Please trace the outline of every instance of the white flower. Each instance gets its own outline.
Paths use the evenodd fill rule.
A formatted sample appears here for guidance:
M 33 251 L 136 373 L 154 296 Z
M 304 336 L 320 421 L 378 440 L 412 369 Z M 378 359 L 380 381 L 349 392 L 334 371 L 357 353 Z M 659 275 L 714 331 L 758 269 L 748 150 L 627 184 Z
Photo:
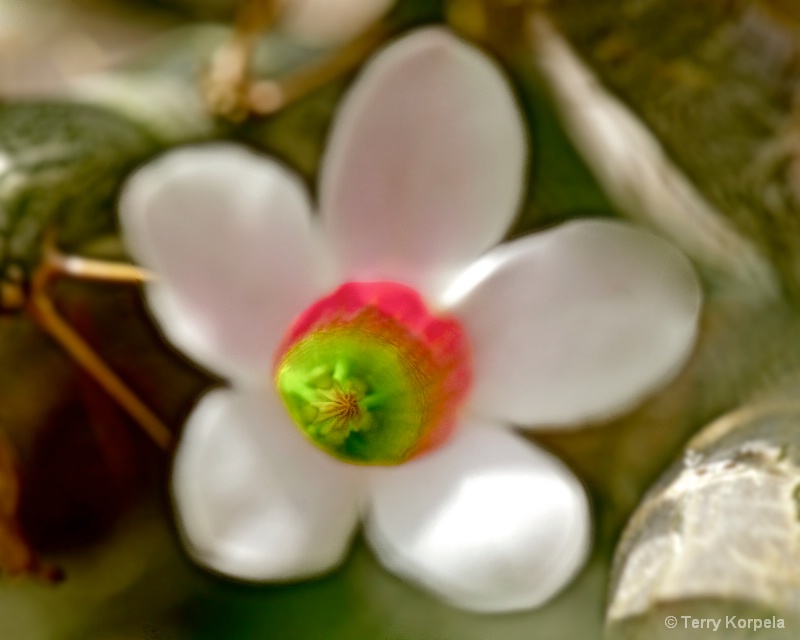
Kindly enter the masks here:
M 279 163 L 228 144 L 175 150 L 136 173 L 120 199 L 123 230 L 134 256 L 160 276 L 146 291 L 150 306 L 165 335 L 194 360 L 229 379 L 231 386 L 205 395 L 188 419 L 177 450 L 172 487 L 180 526 L 188 549 L 199 562 L 228 576 L 257 581 L 303 579 L 339 565 L 363 515 L 367 539 L 385 566 L 457 606 L 478 611 L 504 611 L 533 607 L 547 600 L 573 577 L 586 559 L 591 529 L 587 499 L 579 482 L 561 462 L 514 432 L 512 425 L 570 426 L 609 417 L 630 408 L 677 372 L 692 349 L 700 306 L 699 286 L 687 259 L 662 240 L 621 223 L 595 220 L 570 223 L 490 249 L 507 231 L 520 201 L 525 174 L 526 136 L 516 103 L 500 73 L 485 56 L 442 30 L 428 29 L 399 40 L 371 62 L 341 108 L 324 161 L 319 190 L 321 217 L 314 219 L 303 184 Z M 451 438 L 425 454 L 394 466 L 349 465 L 308 443 L 276 391 L 275 364 L 287 351 L 278 345 L 295 318 L 342 282 L 400 282 L 420 292 L 434 314 L 456 317 L 471 349 L 472 388 Z

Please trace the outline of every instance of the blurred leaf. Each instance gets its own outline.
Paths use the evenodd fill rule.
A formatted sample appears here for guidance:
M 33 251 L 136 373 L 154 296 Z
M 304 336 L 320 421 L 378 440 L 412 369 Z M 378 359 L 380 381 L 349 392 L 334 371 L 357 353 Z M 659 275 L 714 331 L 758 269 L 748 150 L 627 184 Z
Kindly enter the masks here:
M 18 519 L 18 512 L 20 497 L 20 481 L 16 458 L 10 444 L 0 433 L 0 575 L 15 577 L 32 576 L 40 578 L 47 582 L 57 581 L 61 574 L 55 567 L 41 562 L 23 536 Z
M 200 72 L 218 46 L 230 36 L 230 28 L 218 26 L 177 29 L 145 55 L 121 70 L 86 78 L 76 85 L 71 98 L 80 102 L 30 102 L 0 103 L 0 275 L 15 263 L 27 271 L 37 262 L 42 232 L 47 225 L 58 229 L 59 243 L 72 251 L 99 237 L 117 233 L 115 200 L 123 180 L 136 166 L 168 146 L 219 136 L 230 128 L 210 119 L 199 97 L 198 82 Z M 317 58 L 321 54 L 293 44 L 276 35 L 263 38 L 254 64 L 256 73 L 268 77 L 286 73 Z
M 744 236 L 755 242 L 781 272 L 786 288 L 795 294 L 800 290 L 800 221 L 796 214 L 800 198 L 800 161 L 798 157 L 798 81 L 800 77 L 800 18 L 783 0 L 732 0 L 724 2 L 704 2 L 695 0 L 640 2 L 636 0 L 598 3 L 581 0 L 563 0 L 548 7 L 557 24 L 614 95 L 618 95 L 658 138 L 670 158 L 674 159 L 707 198 Z
M 36 368 L 41 357 L 32 341 L 48 342 L 48 336 L 32 334 L 29 343 L 0 350 L 0 388 L 16 391 L 19 398 L 7 421 L 23 421 L 20 427 L 0 420 L 0 430 L 16 431 L 16 438 L 24 443 L 23 475 L 25 482 L 20 516 L 23 527 L 37 550 L 50 553 L 68 551 L 101 542 L 125 514 L 145 495 L 165 492 L 168 459 L 104 391 L 53 344 L 52 349 L 69 367 L 60 376 L 57 367 Z M 146 315 L 138 290 L 134 287 L 65 280 L 51 288 L 51 295 L 66 321 L 93 347 L 150 408 L 177 432 L 189 407 L 212 381 L 165 346 Z M 16 382 L 3 384 L 11 374 Z
M 12 265 L 18 265 L 27 272 L 38 260 L 43 231 L 49 227 L 58 228 L 59 241 L 70 248 L 116 230 L 115 200 L 121 183 L 128 172 L 159 148 L 157 140 L 148 131 L 120 116 L 101 108 L 65 103 L 0 103 L 0 275 Z
M 105 537 L 121 514 L 130 508 L 132 500 L 147 482 L 146 459 L 135 436 L 136 427 L 128 424 L 118 407 L 83 372 L 77 372 L 75 380 L 55 410 L 43 424 L 37 425 L 33 444 L 24 468 L 24 487 L 19 517 L 27 538 L 40 553 L 64 552 L 96 543 Z

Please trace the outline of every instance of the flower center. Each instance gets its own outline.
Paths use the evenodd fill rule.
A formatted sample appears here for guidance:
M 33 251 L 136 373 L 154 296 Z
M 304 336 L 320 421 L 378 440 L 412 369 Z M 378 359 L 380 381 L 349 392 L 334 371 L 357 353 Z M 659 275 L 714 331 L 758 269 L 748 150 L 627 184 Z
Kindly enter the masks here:
M 454 318 L 432 316 L 415 290 L 397 283 L 356 283 L 350 282 L 318 301 L 294 321 L 277 352 L 275 375 L 277 387 L 290 414 L 301 430 L 314 444 L 340 459 L 351 463 L 388 465 L 401 463 L 442 443 L 452 432 L 457 414 L 469 389 L 471 378 L 469 351 L 462 329 Z

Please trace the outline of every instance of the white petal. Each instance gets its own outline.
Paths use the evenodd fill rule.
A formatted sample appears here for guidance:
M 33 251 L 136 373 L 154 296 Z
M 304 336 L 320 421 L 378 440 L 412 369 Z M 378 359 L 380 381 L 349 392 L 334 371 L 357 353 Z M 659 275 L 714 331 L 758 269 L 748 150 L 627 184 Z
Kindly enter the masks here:
M 570 581 L 581 567 L 589 550 L 590 518 L 585 491 L 569 470 L 556 458 L 497 425 L 470 424 L 443 449 L 398 467 L 379 470 L 372 479 L 372 507 L 367 524 L 367 536 L 384 564 L 397 573 L 430 590 L 455 606 L 476 611 L 497 612 L 530 608 L 544 603 Z
M 151 308 L 167 337 L 197 361 L 215 371 L 234 377 L 268 374 L 274 348 L 290 321 L 321 292 L 320 265 L 307 197 L 301 183 L 280 164 L 233 145 L 217 144 L 174 151 L 145 166 L 130 179 L 121 197 L 120 212 L 124 236 L 135 259 L 156 272 L 157 280 L 146 288 Z
M 355 36 L 381 17 L 395 1 L 393 0 L 285 0 L 285 13 L 281 16 L 281 26 L 298 40 L 313 45 L 329 45 L 347 40 Z
M 318 574 L 336 566 L 347 551 L 358 517 L 355 468 L 336 461 L 306 441 L 288 417 L 279 400 L 270 394 L 246 394 L 226 390 L 212 392 L 203 398 L 190 417 L 179 444 L 173 470 L 172 489 L 181 530 L 188 549 L 197 561 L 223 574 L 239 579 L 265 581 L 297 579 Z
M 519 111 L 506 81 L 488 57 L 441 29 L 426 29 L 404 38 L 383 51 L 368 67 L 339 112 L 322 171 L 321 196 L 323 221 L 347 275 L 353 279 L 387 279 L 435 290 L 445 280 L 501 238 L 514 217 L 521 195 L 526 152 L 526 137 Z
M 566 425 L 608 417 L 624 411 L 676 374 L 691 352 L 696 337 L 701 299 L 699 284 L 689 261 L 676 249 L 659 238 L 621 223 L 597 220 L 574 222 L 496 248 L 457 280 L 444 297 L 465 325 L 474 350 L 475 386 L 472 400 L 477 411 L 514 422 L 542 425 Z

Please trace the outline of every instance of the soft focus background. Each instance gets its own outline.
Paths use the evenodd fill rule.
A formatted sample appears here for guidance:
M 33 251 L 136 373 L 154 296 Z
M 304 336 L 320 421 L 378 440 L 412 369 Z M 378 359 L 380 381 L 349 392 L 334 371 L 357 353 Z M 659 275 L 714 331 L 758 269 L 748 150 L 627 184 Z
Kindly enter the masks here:
M 203 572 L 188 562 L 175 537 L 166 487 L 169 460 L 23 312 L 0 314 L 0 637 L 4 640 L 204 640 L 275 639 L 430 640 L 539 639 L 760 637 L 735 630 L 708 633 L 665 628 L 665 615 L 784 617 L 788 632 L 764 631 L 763 638 L 800 637 L 800 455 L 798 431 L 800 232 L 797 215 L 800 193 L 800 14 L 793 0 L 450 0 L 402 0 L 370 24 L 315 25 L 296 18 L 262 36 L 256 54 L 255 75 L 266 80 L 301 76 L 302 95 L 272 116 L 230 121 L 211 117 L 200 96 L 200 80 L 215 51 L 229 39 L 236 12 L 232 0 L 0 0 L 0 276 L 23 279 L 36 267 L 45 227 L 56 226 L 61 246 L 84 255 L 119 259 L 113 203 L 120 183 L 133 168 L 168 146 L 213 137 L 235 138 L 280 157 L 313 184 L 330 117 L 359 64 L 377 44 L 421 24 L 444 23 L 498 57 L 520 98 L 534 145 L 527 201 L 512 236 L 581 216 L 627 217 L 673 240 L 695 261 L 708 296 L 697 353 L 672 385 L 622 419 L 576 432 L 538 434 L 536 439 L 563 457 L 585 482 L 592 496 L 596 520 L 596 551 L 580 577 L 549 605 L 535 612 L 483 617 L 450 609 L 383 571 L 359 542 L 343 569 L 320 581 L 290 586 L 253 587 L 234 584 Z M 52 285 L 52 297 L 66 318 L 175 430 L 197 396 L 214 383 L 167 348 L 150 323 L 135 287 L 62 281 Z M 336 53 L 363 29 L 372 34 L 343 59 Z

